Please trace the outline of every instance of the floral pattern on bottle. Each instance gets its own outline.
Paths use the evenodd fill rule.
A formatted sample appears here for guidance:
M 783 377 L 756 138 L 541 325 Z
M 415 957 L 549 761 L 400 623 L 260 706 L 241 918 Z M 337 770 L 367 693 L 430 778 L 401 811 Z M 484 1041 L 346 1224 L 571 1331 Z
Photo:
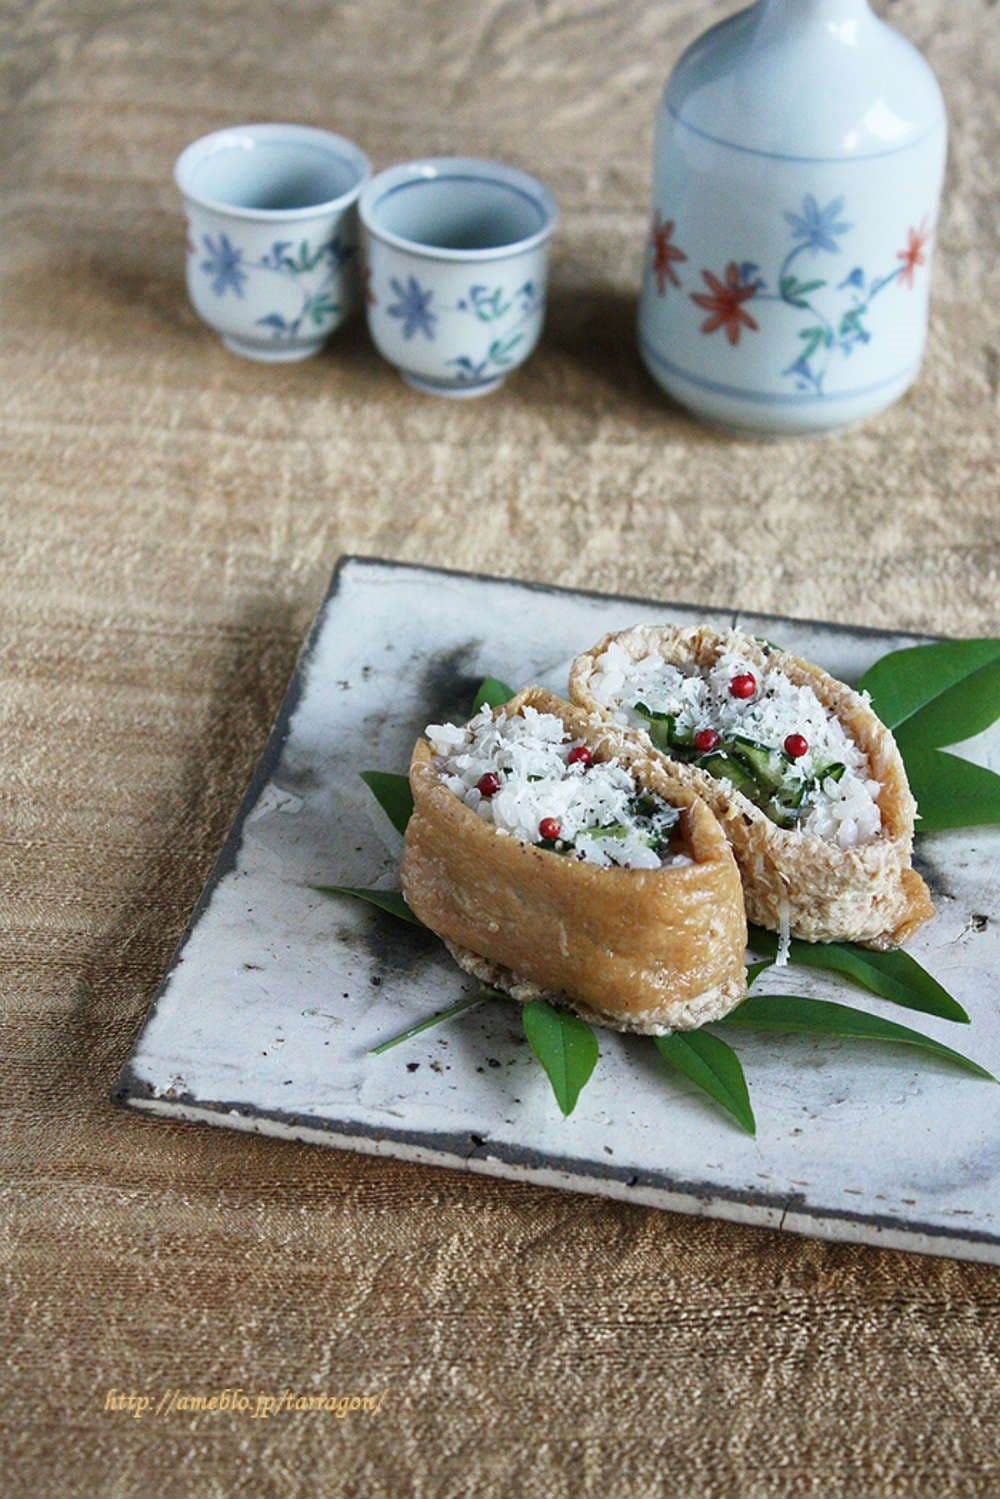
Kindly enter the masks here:
M 803 314 L 797 333 L 799 345 L 780 375 L 794 381 L 796 390 L 824 394 L 824 381 L 836 359 L 845 358 L 873 337 L 866 321 L 872 302 L 893 284 L 913 290 L 918 269 L 927 265 L 926 251 L 931 237 L 926 220 L 906 231 L 906 246 L 895 255 L 899 264 L 869 277 L 859 264 L 838 280 L 827 274 L 821 261 L 816 273 L 802 272 L 802 258 L 842 256 L 853 224 L 844 218 L 845 200 L 838 196 L 822 207 L 814 195 L 805 194 L 800 209 L 783 213 L 792 242 L 770 280 L 756 262 L 729 260 L 720 275 L 705 267 L 700 271 L 703 287 L 685 292 L 692 303 L 708 315 L 698 325 L 703 336 L 722 331 L 731 346 L 738 347 L 742 335 L 759 332 L 767 315 L 767 303 L 780 303 Z M 661 298 L 671 286 L 684 291 L 676 266 L 689 258 L 674 242 L 675 220 L 665 220 L 657 210 L 651 230 L 647 269 Z M 816 304 L 817 293 L 826 290 L 823 308 Z
M 689 258 L 672 241 L 675 228 L 674 220 L 663 221 L 658 211 L 654 217 L 653 227 L 651 233 L 652 254 L 651 269 L 656 282 L 658 295 L 666 295 L 668 283 L 676 287 L 680 287 L 680 280 L 674 268 L 675 263 L 685 262 Z

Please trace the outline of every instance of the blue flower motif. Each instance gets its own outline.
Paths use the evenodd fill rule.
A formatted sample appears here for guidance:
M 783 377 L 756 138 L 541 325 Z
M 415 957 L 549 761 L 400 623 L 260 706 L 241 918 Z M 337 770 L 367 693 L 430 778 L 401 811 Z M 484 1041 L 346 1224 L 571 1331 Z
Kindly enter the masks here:
M 434 292 L 422 289 L 416 278 L 410 275 L 405 288 L 396 277 L 391 279 L 390 285 L 398 300 L 387 308 L 389 315 L 403 320 L 403 337 L 409 341 L 419 330 L 429 340 L 433 340 L 437 315 L 428 309 Z
M 338 233 L 323 249 L 332 268 L 338 269 L 349 263 L 357 255 L 357 245 L 345 243 Z
M 243 286 L 247 278 L 247 273 L 243 268 L 243 252 L 231 243 L 227 234 L 221 232 L 216 243 L 210 235 L 201 236 L 208 256 L 201 264 L 201 268 L 212 280 L 212 289 L 216 296 L 222 296 L 230 287 L 238 298 L 243 298 Z
M 832 201 L 821 210 L 814 195 L 808 194 L 804 197 L 801 215 L 785 211 L 784 218 L 793 230 L 793 239 L 807 246 L 814 253 L 820 249 L 836 253 L 839 249 L 836 237 L 849 231 L 854 226 L 838 219 L 845 204 L 842 196 Z
M 817 394 L 822 394 L 822 373 L 818 374 L 813 370 L 809 358 L 806 354 L 802 354 L 786 369 L 782 372 L 784 376 L 794 376 L 796 381 L 796 388 L 801 391 L 811 390 Z
M 856 266 L 842 282 L 838 284 L 838 291 L 849 287 L 855 287 L 863 290 L 864 284 L 864 272 L 862 267 Z

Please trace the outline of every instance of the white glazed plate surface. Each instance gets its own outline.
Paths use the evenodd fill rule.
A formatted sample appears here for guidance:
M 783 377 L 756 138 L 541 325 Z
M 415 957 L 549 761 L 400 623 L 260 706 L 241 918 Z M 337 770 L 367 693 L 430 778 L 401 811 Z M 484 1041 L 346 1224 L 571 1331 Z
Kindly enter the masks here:
M 586 594 L 366 559 L 347 559 L 339 567 L 234 828 L 117 1086 L 116 1098 L 147 1113 L 475 1171 L 823 1237 L 1000 1262 L 1000 1090 L 905 1047 L 738 1033 L 757 1118 L 757 1139 L 743 1135 L 693 1088 L 663 1070 L 650 1041 L 599 1031 L 602 1058 L 573 1115 L 565 1121 L 523 1038 L 514 1006 L 488 1003 L 377 1058 L 368 1049 L 473 989 L 432 936 L 355 902 L 316 895 L 316 884 L 397 887 L 401 843 L 357 775 L 362 769 L 405 770 L 413 740 L 427 722 L 463 714 L 483 675 L 565 691 L 568 661 L 607 630 L 642 622 L 741 624 L 852 680 L 885 652 L 921 638 Z M 909 948 L 971 1013 L 971 1027 L 907 1013 L 827 974 L 789 967 L 770 987 L 833 999 L 912 1024 L 996 1071 L 1000 1068 L 995 902 L 1000 837 L 990 830 L 964 830 L 918 840 L 916 862 L 931 886 L 938 912 Z M 961 748 L 968 757 L 1000 767 L 1000 736 L 994 730 Z

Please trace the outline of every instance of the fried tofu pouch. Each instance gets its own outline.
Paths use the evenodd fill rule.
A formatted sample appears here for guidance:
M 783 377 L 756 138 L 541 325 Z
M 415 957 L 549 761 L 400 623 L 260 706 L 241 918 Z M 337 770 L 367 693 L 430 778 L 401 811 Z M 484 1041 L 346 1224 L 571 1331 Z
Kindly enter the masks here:
M 910 863 L 916 808 L 896 741 L 861 695 L 814 664 L 751 640 L 744 649 L 760 670 L 777 664 L 794 684 L 808 685 L 868 757 L 872 777 L 878 781 L 882 831 L 878 838 L 849 849 L 803 831 L 778 827 L 744 795 L 691 764 L 676 762 L 654 748 L 643 730 L 630 731 L 637 744 L 660 760 L 679 782 L 705 800 L 720 822 L 731 845 L 742 876 L 748 920 L 779 932 L 785 915 L 790 935 L 813 943 L 846 939 L 879 950 L 901 945 L 933 912 L 929 891 Z M 597 661 L 613 640 L 637 660 L 655 652 L 674 665 L 712 666 L 724 645 L 724 637 L 708 627 L 682 628 L 641 626 L 605 637 L 573 662 L 569 683 L 570 699 L 586 712 L 602 718 L 608 711 L 597 702 L 589 686 Z
M 429 742 L 421 737 L 414 748 L 409 774 L 415 807 L 407 828 L 401 878 L 404 895 L 415 915 L 444 941 L 461 968 L 524 1003 L 541 997 L 608 1028 L 656 1035 L 696 1028 L 729 1012 L 744 998 L 746 926 L 739 873 L 719 824 L 699 796 L 626 738 L 541 688 L 527 688 L 499 711 L 517 715 L 526 705 L 561 718 L 569 738 L 583 740 L 598 761 L 616 758 L 634 774 L 638 786 L 682 809 L 673 840 L 691 863 L 654 869 L 599 867 L 499 833 L 441 782 Z

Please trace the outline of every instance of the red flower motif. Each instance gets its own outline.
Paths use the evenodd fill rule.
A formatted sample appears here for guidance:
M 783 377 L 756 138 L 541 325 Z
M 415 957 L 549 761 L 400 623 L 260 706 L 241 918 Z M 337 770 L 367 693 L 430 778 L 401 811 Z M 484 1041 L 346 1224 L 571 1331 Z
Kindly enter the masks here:
M 656 282 L 658 294 L 662 296 L 666 293 L 668 281 L 675 286 L 680 286 L 680 281 L 673 268 L 673 262 L 684 262 L 688 258 L 672 241 L 675 224 L 674 220 L 662 221 L 658 211 L 651 234 L 651 243 L 653 248 L 652 269 Z
M 912 288 L 914 284 L 914 275 L 917 267 L 926 264 L 926 258 L 923 253 L 928 237 L 925 219 L 917 230 L 910 228 L 907 232 L 907 248 L 897 253 L 897 259 L 903 263 L 899 273 L 900 284 Z
M 727 338 L 731 345 L 738 345 L 742 326 L 758 331 L 758 324 L 742 305 L 757 292 L 757 283 L 741 284 L 740 269 L 736 262 L 729 262 L 725 271 L 725 283 L 721 282 L 709 271 L 703 270 L 701 274 L 712 295 L 694 293 L 690 294 L 693 301 L 711 314 L 702 324 L 700 332 L 708 335 L 721 327 L 725 328 Z

